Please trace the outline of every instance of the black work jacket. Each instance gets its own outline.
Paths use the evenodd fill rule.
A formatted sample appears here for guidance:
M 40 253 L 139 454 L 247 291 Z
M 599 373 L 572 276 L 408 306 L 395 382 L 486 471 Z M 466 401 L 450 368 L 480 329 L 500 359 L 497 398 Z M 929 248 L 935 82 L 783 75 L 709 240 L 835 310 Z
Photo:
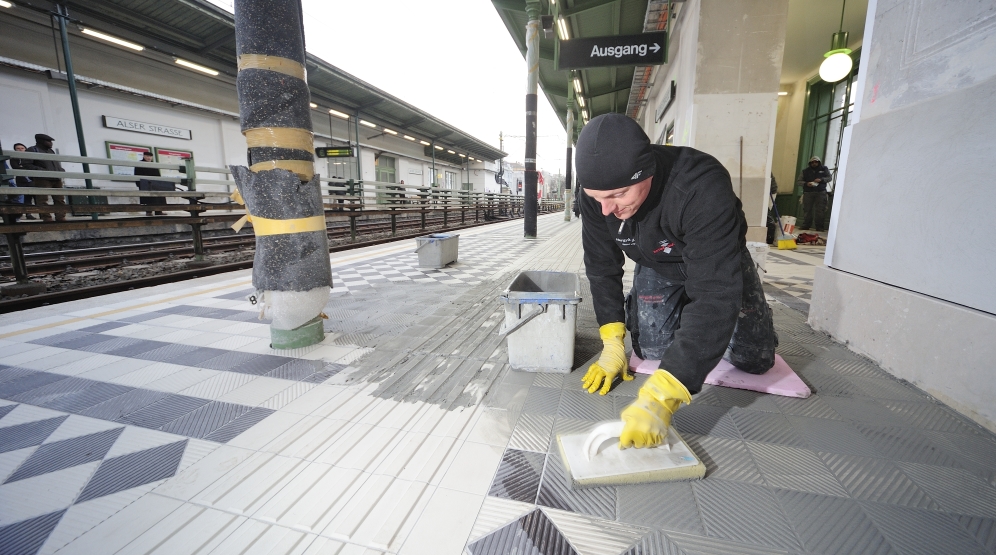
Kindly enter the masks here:
M 743 282 L 740 259 L 745 248 L 747 225 L 740 201 L 733 192 L 730 174 L 714 157 L 691 148 L 654 145 L 653 149 L 657 164 L 649 195 L 636 214 L 623 222 L 612 215 L 603 216 L 598 202 L 582 192 L 581 201 L 584 259 L 598 325 L 624 321 L 625 312 L 622 285 L 624 254 L 642 266 L 650 268 L 669 279 L 683 283 L 688 301 L 682 310 L 679 328 L 661 363 L 661 367 L 669 371 L 693 393 L 698 392 L 706 376 L 721 359 L 731 338 L 741 305 Z

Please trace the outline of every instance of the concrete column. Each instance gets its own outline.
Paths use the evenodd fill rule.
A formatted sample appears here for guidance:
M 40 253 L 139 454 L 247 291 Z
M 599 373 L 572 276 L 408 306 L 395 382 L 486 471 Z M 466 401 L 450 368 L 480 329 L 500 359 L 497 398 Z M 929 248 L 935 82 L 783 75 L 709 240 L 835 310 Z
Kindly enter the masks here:
M 526 4 L 526 10 L 529 18 L 526 34 L 527 52 L 526 57 L 527 71 L 526 118 L 526 141 L 524 187 L 524 238 L 535 238 L 537 234 L 537 215 L 538 211 L 536 161 L 538 78 L 540 22 L 539 18 L 541 5 L 538 0 L 529 0 Z
M 777 111 L 777 98 L 786 32 L 788 0 L 701 0 L 689 2 L 686 8 L 699 9 L 694 94 L 694 123 L 691 146 L 715 156 L 729 171 L 735 191 L 742 202 L 749 227 L 748 241 L 764 241 L 766 215 L 769 203 L 768 193 Z

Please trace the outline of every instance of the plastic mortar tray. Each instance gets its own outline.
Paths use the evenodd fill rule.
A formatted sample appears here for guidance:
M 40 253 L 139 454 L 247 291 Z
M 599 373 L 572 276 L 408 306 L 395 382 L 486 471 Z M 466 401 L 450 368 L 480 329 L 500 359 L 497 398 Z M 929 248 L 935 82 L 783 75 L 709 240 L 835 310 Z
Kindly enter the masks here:
M 539 271 L 526 271 L 518 274 L 499 298 L 505 309 L 505 319 L 499 333 L 506 336 L 510 366 L 515 370 L 534 372 L 569 373 L 573 366 L 577 305 L 581 302 L 579 278 L 575 273 Z

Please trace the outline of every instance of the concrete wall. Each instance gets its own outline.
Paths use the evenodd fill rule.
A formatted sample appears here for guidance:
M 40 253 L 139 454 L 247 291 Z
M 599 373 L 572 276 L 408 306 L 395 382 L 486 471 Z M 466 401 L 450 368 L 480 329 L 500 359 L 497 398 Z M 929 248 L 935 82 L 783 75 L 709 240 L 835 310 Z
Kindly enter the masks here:
M 807 88 L 807 79 L 802 79 L 793 83 L 781 85 L 780 90 L 790 93 L 785 96 L 779 96 L 778 103 L 772 162 L 772 173 L 775 177 L 780 193 L 792 193 L 795 181 L 798 176 L 796 172 L 801 138 L 801 128 L 803 119 Z M 816 68 L 812 73 L 816 75 Z
M 990 238 L 990 221 L 996 202 L 996 188 L 988 171 L 996 146 L 996 62 L 991 55 L 996 49 L 996 14 L 990 2 L 870 1 L 854 122 L 847 130 L 841 156 L 845 163 L 839 174 L 826 261 L 830 269 L 821 271 L 815 282 L 810 324 L 850 344 L 901 378 L 906 378 L 996 430 L 996 412 L 991 401 L 996 395 L 992 371 L 996 341 L 996 248 Z

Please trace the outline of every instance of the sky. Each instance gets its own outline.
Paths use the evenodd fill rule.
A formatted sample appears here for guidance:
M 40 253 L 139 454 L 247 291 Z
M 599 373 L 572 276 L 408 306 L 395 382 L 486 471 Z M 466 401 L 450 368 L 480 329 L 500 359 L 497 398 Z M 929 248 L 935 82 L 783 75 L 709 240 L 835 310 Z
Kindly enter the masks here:
M 306 48 L 311 53 L 364 81 L 377 87 L 498 148 L 500 131 L 505 135 L 503 150 L 508 153 L 507 161 L 522 162 L 525 157 L 525 101 L 526 79 L 525 62 L 490 0 L 432 0 L 426 3 L 407 0 L 350 1 L 336 0 L 303 0 Z M 539 169 L 555 174 L 565 172 L 566 132 L 540 89 L 538 118 L 537 163 Z M 209 0 L 231 12 L 233 0 Z

